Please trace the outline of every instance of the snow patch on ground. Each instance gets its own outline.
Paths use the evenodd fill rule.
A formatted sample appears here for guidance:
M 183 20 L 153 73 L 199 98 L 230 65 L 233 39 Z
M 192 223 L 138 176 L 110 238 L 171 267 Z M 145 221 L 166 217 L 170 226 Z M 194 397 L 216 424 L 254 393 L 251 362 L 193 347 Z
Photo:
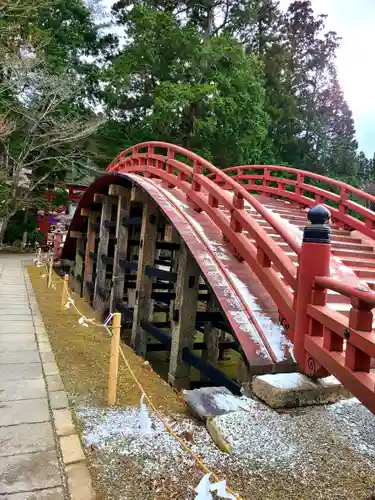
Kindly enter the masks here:
M 176 467 L 181 460 L 187 465 L 194 465 L 194 459 L 182 449 L 179 443 L 166 430 L 164 425 L 154 414 L 150 414 L 151 424 L 151 434 L 141 434 L 139 407 L 130 407 L 123 409 L 104 409 L 91 406 L 84 406 L 77 410 L 78 417 L 84 422 L 85 426 L 83 435 L 85 446 L 92 446 L 106 453 L 116 453 L 120 456 L 132 457 L 142 462 L 142 473 L 148 477 L 155 477 L 168 472 L 171 468 Z M 168 418 L 168 423 L 178 436 L 183 438 L 190 431 L 194 437 L 194 441 L 199 442 L 199 450 L 195 442 L 191 444 L 193 451 L 202 453 L 212 461 L 215 455 L 216 450 L 204 426 L 196 424 L 192 419 L 182 419 L 178 421 Z
M 306 388 L 307 385 L 313 385 L 310 379 L 304 375 L 296 372 L 290 373 L 285 373 L 262 375 L 256 378 L 264 381 L 274 388 L 299 390 L 300 389 Z
M 231 454 L 222 453 L 214 444 L 204 426 L 189 418 L 181 417 L 167 417 L 168 422 L 177 435 L 184 440 L 196 455 L 222 479 L 227 478 L 230 484 L 234 476 L 243 479 L 241 490 L 243 498 L 276 498 L 275 492 L 280 490 L 280 498 L 322 498 L 319 493 L 324 492 L 324 499 L 347 498 L 351 500 L 363 500 L 369 498 L 373 491 L 373 480 L 375 472 L 375 418 L 356 398 L 331 405 L 290 410 L 281 414 L 254 400 L 249 399 L 249 403 L 243 409 L 215 417 L 215 425 L 234 450 Z M 104 409 L 83 403 L 77 410 L 78 417 L 84 424 L 83 440 L 87 447 L 92 447 L 104 457 L 108 457 L 108 465 L 104 473 L 111 478 L 126 473 L 121 457 L 132 460 L 139 467 L 140 481 L 149 479 L 159 484 L 166 478 L 187 493 L 178 498 L 194 498 L 188 491 L 191 486 L 196 486 L 199 469 L 192 458 L 165 429 L 163 425 L 154 415 L 150 416 L 152 424 L 151 434 L 146 436 L 140 432 L 139 408 L 131 407 L 123 409 Z M 120 498 L 137 498 L 125 495 Z M 246 490 L 251 496 L 243 495 Z

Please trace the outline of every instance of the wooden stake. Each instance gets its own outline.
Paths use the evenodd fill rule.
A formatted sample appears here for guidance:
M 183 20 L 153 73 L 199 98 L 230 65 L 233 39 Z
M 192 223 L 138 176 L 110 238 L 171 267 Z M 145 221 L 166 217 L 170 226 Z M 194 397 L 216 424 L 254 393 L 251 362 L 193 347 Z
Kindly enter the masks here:
M 53 260 L 52 256 L 49 260 L 48 274 L 47 283 L 48 288 L 51 288 L 52 282 L 52 276 L 53 264 Z
M 62 293 L 61 300 L 61 311 L 63 311 L 67 302 L 68 298 L 68 288 L 69 276 L 70 275 L 66 274 L 64 276 Z
M 116 401 L 117 391 L 118 367 L 119 353 L 120 336 L 121 328 L 121 313 L 114 313 L 112 323 L 112 333 L 111 346 L 110 357 L 109 374 L 108 397 L 108 405 L 111 406 L 115 405 Z

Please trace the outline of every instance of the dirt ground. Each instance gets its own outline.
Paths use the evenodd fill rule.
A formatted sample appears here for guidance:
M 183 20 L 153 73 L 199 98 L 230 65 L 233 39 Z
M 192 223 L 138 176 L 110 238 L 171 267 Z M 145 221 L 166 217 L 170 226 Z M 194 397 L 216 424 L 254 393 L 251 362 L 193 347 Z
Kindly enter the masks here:
M 212 441 L 203 425 L 191 418 L 182 398 L 128 347 L 123 345 L 124 353 L 137 377 L 157 408 L 163 412 L 173 430 L 189 445 L 220 478 L 227 478 L 232 489 L 245 500 L 375 500 L 375 419 L 364 407 L 354 400 L 325 407 L 319 407 L 279 414 L 254 401 L 254 409 L 237 416 L 237 421 L 225 418 L 221 425 L 237 448 L 230 455 L 220 452 Z M 144 500 L 191 499 L 195 497 L 194 489 L 203 475 L 195 462 L 164 429 L 161 423 L 152 416 L 152 433 L 150 437 L 140 435 L 138 422 L 140 391 L 120 360 L 118 406 L 111 410 L 106 409 L 110 342 L 104 329 L 91 326 L 86 328 L 78 324 L 78 317 L 72 310 L 60 312 L 61 283 L 55 275 L 56 290 L 47 290 L 42 268 L 29 267 L 29 271 L 39 306 L 76 420 L 91 467 L 91 471 L 99 500 Z M 74 297 L 76 304 L 86 317 L 93 318 L 93 311 L 81 298 Z

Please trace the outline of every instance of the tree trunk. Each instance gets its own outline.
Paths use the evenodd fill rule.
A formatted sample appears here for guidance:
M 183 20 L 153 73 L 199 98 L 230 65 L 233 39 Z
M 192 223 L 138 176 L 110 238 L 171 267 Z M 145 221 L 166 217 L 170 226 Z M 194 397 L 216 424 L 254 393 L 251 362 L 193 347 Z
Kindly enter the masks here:
M 5 233 L 8 226 L 10 220 L 13 215 L 14 215 L 15 211 L 2 217 L 0 217 L 0 246 L 2 246 Z
M 27 238 L 28 234 L 27 229 L 28 216 L 29 216 L 28 210 L 25 209 L 23 224 L 24 224 L 24 229 L 21 246 L 21 252 L 24 252 L 27 244 Z
M 4 235 L 8 225 L 9 219 L 8 217 L 3 217 L 5 218 L 0 219 L 0 246 L 4 245 L 3 244 L 3 241 Z

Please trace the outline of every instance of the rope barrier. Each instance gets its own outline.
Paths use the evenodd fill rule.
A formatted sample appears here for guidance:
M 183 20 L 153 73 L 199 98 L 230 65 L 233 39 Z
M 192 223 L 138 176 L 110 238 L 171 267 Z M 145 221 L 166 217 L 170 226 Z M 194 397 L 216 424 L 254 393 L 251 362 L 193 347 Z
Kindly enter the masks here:
M 182 449 L 189 453 L 203 472 L 210 475 L 216 482 L 220 482 L 219 477 L 206 466 L 200 457 L 182 440 L 170 426 L 162 414 L 155 406 L 136 376 L 127 359 L 121 346 L 119 346 L 119 352 L 122 359 L 131 376 L 145 398 L 153 412 L 162 423 L 169 434 L 178 442 Z M 67 279 L 60 279 L 60 282 L 53 282 L 50 284 L 55 285 L 62 282 L 63 288 L 63 295 L 66 294 L 67 299 L 63 310 L 68 311 L 72 307 L 75 312 L 80 316 L 78 322 L 81 326 L 88 327 L 89 325 L 101 328 L 106 330 L 110 338 L 112 338 L 113 332 L 112 333 L 113 328 L 109 324 L 113 316 L 112 314 L 108 317 L 104 323 L 99 323 L 93 318 L 87 318 L 78 308 L 74 300 L 69 291 Z M 230 488 L 226 485 L 225 490 L 237 500 L 242 500 L 242 498 Z M 47 265 L 45 263 L 44 266 L 48 269 Z M 48 275 L 42 275 L 42 277 L 46 277 Z M 53 289 L 56 290 L 56 285 Z

